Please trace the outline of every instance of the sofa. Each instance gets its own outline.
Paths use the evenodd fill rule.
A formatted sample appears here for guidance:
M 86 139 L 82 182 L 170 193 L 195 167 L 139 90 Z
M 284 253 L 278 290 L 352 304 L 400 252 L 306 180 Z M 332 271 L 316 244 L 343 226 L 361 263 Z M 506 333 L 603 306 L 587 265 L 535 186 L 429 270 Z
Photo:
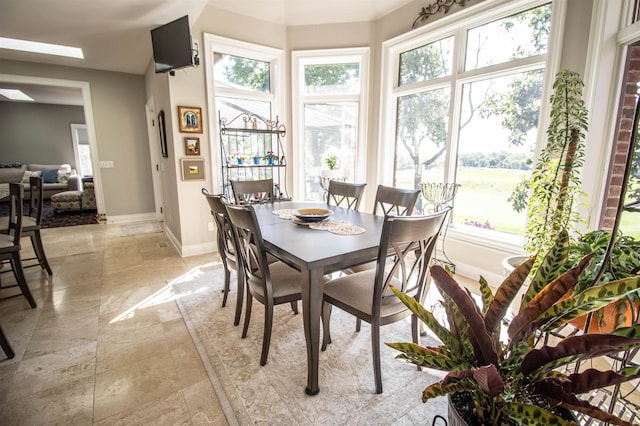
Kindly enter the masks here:
M 69 191 L 82 191 L 82 181 L 81 176 L 71 174 L 70 166 L 37 164 L 5 163 L 0 163 L 0 183 L 17 183 L 22 182 L 25 189 L 24 196 L 28 201 L 30 198 L 29 183 L 29 177 L 33 175 L 43 177 L 43 199 L 50 199 L 52 195 L 62 192 Z

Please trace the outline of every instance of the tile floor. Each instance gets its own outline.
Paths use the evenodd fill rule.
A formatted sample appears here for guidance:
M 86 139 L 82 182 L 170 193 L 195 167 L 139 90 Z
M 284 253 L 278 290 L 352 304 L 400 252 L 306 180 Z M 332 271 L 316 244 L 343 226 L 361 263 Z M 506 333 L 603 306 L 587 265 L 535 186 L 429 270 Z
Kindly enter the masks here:
M 26 269 L 27 280 L 39 307 L 31 310 L 23 296 L 0 301 L 0 322 L 16 353 L 16 357 L 9 361 L 0 350 L 0 425 L 40 425 L 45 424 L 82 425 L 179 424 L 183 425 L 226 424 L 223 412 L 175 302 L 162 291 L 168 282 L 197 266 L 218 261 L 217 255 L 207 255 L 181 258 L 162 232 L 123 237 L 117 225 L 88 225 L 43 230 L 44 244 L 54 275 L 50 277 L 38 267 Z M 15 282 L 11 273 L 1 273 L 3 287 Z M 0 297 L 15 293 L 17 289 L 1 288 Z M 23 249 L 29 251 L 32 244 L 25 238 Z

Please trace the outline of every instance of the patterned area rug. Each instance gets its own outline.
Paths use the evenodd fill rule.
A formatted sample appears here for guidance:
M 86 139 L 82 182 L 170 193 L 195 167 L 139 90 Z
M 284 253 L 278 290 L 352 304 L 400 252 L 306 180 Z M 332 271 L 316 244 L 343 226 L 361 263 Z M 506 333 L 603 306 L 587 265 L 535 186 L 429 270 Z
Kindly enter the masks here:
M 232 290 L 225 308 L 221 308 L 223 280 L 223 271 L 219 269 L 205 271 L 198 269 L 171 283 L 178 304 L 230 424 L 239 424 L 390 425 L 432 424 L 436 414 L 446 418 L 447 406 L 446 397 L 437 398 L 423 405 L 420 394 L 426 386 L 438 380 L 437 371 L 419 371 L 413 366 L 395 358 L 397 352 L 383 345 L 382 350 L 383 394 L 375 394 L 368 324 L 363 323 L 360 334 L 355 332 L 355 318 L 334 307 L 332 316 L 332 343 L 320 356 L 320 394 L 308 397 L 304 392 L 307 370 L 302 315 L 293 315 L 289 304 L 276 306 L 270 352 L 267 365 L 262 368 L 259 364 L 262 340 L 263 318 L 263 306 L 255 302 L 247 338 L 241 339 L 242 326 L 233 326 L 236 293 Z M 410 322 L 400 322 L 381 328 L 382 342 L 411 341 Z M 423 344 L 434 344 L 428 337 L 423 339 Z
M 50 200 L 43 200 L 43 217 L 41 227 L 43 228 L 50 228 L 71 226 L 104 223 L 105 221 L 103 215 L 97 214 L 96 210 L 73 211 L 54 213 L 51 204 Z M 0 202 L 0 216 L 9 216 L 9 201 Z M 28 212 L 28 201 L 25 201 L 24 207 L 26 212 Z

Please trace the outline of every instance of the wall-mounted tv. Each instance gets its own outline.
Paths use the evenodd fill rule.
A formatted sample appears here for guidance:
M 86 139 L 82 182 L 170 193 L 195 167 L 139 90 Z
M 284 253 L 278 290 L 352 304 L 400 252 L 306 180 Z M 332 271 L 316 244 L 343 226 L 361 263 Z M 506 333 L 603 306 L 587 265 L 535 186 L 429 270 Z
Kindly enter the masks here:
M 166 24 L 151 30 L 151 34 L 153 49 L 153 53 L 156 73 L 168 72 L 177 69 L 193 65 L 193 54 L 191 37 L 188 18 L 187 15 Z

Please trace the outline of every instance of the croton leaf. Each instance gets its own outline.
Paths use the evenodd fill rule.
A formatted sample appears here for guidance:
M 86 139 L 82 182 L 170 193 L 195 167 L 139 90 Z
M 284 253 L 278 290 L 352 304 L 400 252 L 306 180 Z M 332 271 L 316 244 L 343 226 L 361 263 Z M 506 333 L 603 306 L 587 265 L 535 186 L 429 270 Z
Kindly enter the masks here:
M 546 318 L 542 330 L 547 330 L 555 328 L 571 320 L 603 307 L 609 304 L 625 297 L 629 294 L 636 292 L 640 287 L 640 276 L 635 276 L 610 282 L 589 288 L 580 293 L 574 295 L 557 303 L 549 308 L 542 316 Z
M 483 306 L 482 310 L 483 314 L 487 311 L 490 305 L 493 300 L 494 296 L 488 282 L 484 277 L 480 276 L 479 283 L 480 293 L 482 298 Z
M 640 377 L 640 367 L 627 367 L 618 372 L 610 371 L 612 370 L 602 371 L 594 369 L 588 369 L 582 372 L 570 374 L 566 379 L 562 381 L 561 385 L 564 391 L 573 394 L 581 394 L 596 389 L 603 388 L 617 384 Z
M 485 321 L 488 333 L 493 333 L 508 310 L 518 292 L 525 281 L 534 263 L 535 258 L 531 257 L 526 261 L 516 267 L 503 282 L 497 290 L 493 300 L 488 309 L 485 316 Z
M 504 390 L 504 381 L 493 364 L 480 367 L 473 370 L 473 378 L 484 392 L 493 397 L 500 395 Z
M 541 290 L 511 322 L 508 328 L 508 333 L 511 339 L 519 338 L 523 339 L 529 336 L 536 328 L 531 326 L 542 314 L 564 296 L 568 291 L 574 287 L 578 277 L 582 271 L 588 264 L 593 254 L 590 254 L 582 259 L 578 265 L 555 279 Z
M 585 414 L 595 419 L 611 424 L 627 426 L 633 426 L 633 423 L 628 422 L 612 414 L 606 412 L 590 404 L 589 402 L 579 399 L 574 393 L 568 392 L 563 388 L 563 379 L 557 380 L 555 378 L 537 381 L 532 385 L 531 390 L 534 394 L 541 395 L 548 399 L 554 403 L 571 410 L 577 411 Z
M 632 338 L 607 334 L 587 334 L 564 338 L 555 347 L 549 346 L 544 346 L 541 348 L 531 350 L 523 359 L 521 370 L 524 375 L 529 375 L 544 366 L 557 360 L 573 356 L 578 356 L 582 359 L 588 359 L 628 349 L 636 346 L 640 346 L 640 338 Z
M 576 425 L 576 423 L 558 416 L 538 406 L 534 405 L 511 402 L 508 402 L 503 405 L 503 409 L 506 415 L 512 419 L 516 424 L 525 425 L 564 425 L 569 426 Z
M 498 359 L 497 354 L 494 350 L 494 343 L 486 328 L 484 319 L 472 297 L 462 290 L 459 285 L 443 268 L 438 265 L 431 266 L 431 274 L 436 285 L 442 293 L 445 293 L 451 297 L 469 324 L 468 330 L 469 336 L 474 344 L 474 349 L 480 365 L 498 364 Z
M 477 389 L 477 384 L 472 380 L 468 379 L 464 379 L 453 382 L 445 383 L 442 381 L 434 383 L 423 390 L 422 399 L 423 403 L 432 398 L 438 397 L 458 392 Z
M 433 314 L 427 310 L 414 298 L 400 291 L 392 285 L 388 286 L 394 293 L 430 330 L 434 333 L 436 337 L 442 341 L 444 346 L 449 348 L 453 353 L 462 353 L 462 348 L 458 339 L 439 323 Z
M 565 228 L 559 235 L 558 238 L 547 254 L 542 259 L 538 266 L 529 286 L 528 290 L 525 294 L 522 301 L 521 307 L 526 306 L 532 298 L 540 292 L 546 285 L 554 280 L 562 269 L 568 258 L 570 243 L 569 235 Z M 585 255 L 589 253 L 588 251 Z
M 414 343 L 406 342 L 400 342 L 398 343 L 386 343 L 386 345 L 401 352 L 403 352 L 395 357 L 419 366 L 444 371 L 449 371 L 457 369 L 469 368 L 472 366 L 465 363 L 464 360 L 456 359 L 452 359 L 448 354 L 438 350 L 440 348 L 433 348 L 423 347 Z

